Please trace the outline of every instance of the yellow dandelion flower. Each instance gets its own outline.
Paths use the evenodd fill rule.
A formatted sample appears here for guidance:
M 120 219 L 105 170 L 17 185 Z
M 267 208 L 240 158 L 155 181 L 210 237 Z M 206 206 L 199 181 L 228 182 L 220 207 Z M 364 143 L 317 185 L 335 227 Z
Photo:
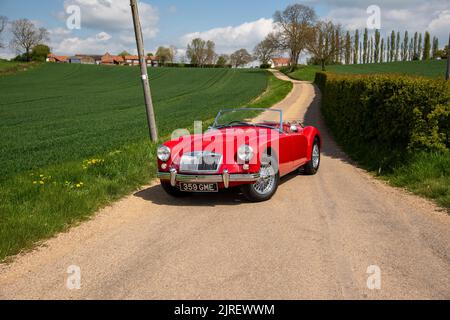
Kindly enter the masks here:
M 46 183 L 43 181 L 38 182 L 42 185 L 44 185 Z
M 37 184 L 37 181 L 33 181 L 33 184 Z

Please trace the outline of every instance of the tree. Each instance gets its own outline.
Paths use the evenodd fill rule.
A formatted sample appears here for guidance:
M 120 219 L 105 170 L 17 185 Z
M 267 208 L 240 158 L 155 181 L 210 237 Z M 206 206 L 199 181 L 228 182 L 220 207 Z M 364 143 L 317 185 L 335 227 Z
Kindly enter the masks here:
M 418 55 L 419 57 L 418 50 L 418 32 L 415 32 L 414 36 L 413 53 L 413 59 L 411 60 L 418 60 Z
M 37 28 L 32 22 L 27 19 L 19 19 L 11 23 L 11 31 L 12 35 L 11 46 L 21 53 L 25 53 L 26 59 L 29 62 L 31 58 L 30 54 L 32 48 L 39 44 L 43 42 L 48 40 L 48 31 L 44 28 Z
M 32 60 L 35 61 L 45 62 L 47 58 L 47 57 L 50 53 L 50 48 L 46 45 L 39 44 L 32 49 L 31 56 Z
M 386 61 L 389 62 L 390 62 L 390 47 L 391 43 L 389 35 L 387 38 L 386 45 L 387 49 L 386 50 Z
M 353 58 L 353 62 L 354 64 L 358 64 L 359 50 L 359 30 L 357 30 L 355 31 L 354 40 L 354 45 Z
M 429 60 L 430 58 L 431 43 L 430 34 L 427 30 L 425 33 L 424 42 L 424 46 L 422 58 L 424 60 Z
M 396 42 L 395 53 L 395 61 L 398 61 L 399 60 L 400 46 L 400 32 L 397 32 Z
M 385 47 L 384 38 L 382 38 L 381 41 L 380 57 L 380 63 L 384 63 L 384 57 Z
M 274 35 L 270 34 L 254 48 L 254 56 L 263 64 L 268 64 L 269 62 L 274 56 L 278 50 L 277 49 L 277 44 L 275 40 L 274 39 Z
M 254 59 L 252 55 L 245 49 L 241 49 L 239 50 L 238 50 L 232 54 L 231 53 L 230 60 L 232 65 L 237 68 L 245 65 L 253 61 L 254 61 Z
M 227 55 L 225 54 L 223 54 L 218 57 L 216 65 L 220 67 L 225 67 L 229 63 L 230 57 Z
M 351 63 L 351 38 L 350 33 L 351 32 L 347 31 L 345 39 L 345 64 L 347 65 Z
M 207 41 L 206 44 L 206 57 L 205 64 L 207 64 L 211 65 L 215 64 L 218 56 L 217 55 L 215 51 L 215 43 L 212 41 Z
M 309 28 L 313 25 L 316 20 L 316 12 L 310 7 L 299 4 L 293 4 L 295 5 L 290 5 L 283 11 L 277 11 L 274 15 L 274 20 L 280 31 L 277 36 L 279 39 L 280 49 L 290 51 L 291 63 L 291 68 L 294 68 L 298 61 L 301 54 L 306 49 L 306 39 Z
M 126 56 L 130 56 L 131 54 L 125 50 L 123 51 L 122 52 L 118 54 L 118 56 L 125 57 Z
M 336 26 L 330 21 L 326 22 L 324 21 L 319 21 L 312 27 L 310 27 L 308 34 L 307 49 L 311 55 L 313 55 L 314 59 L 320 62 L 323 71 L 325 71 L 325 65 L 333 61 L 336 55 L 337 47 L 331 45 L 333 38 L 336 42 L 336 37 L 338 37 L 340 42 L 342 39 L 342 34 L 340 33 L 340 26 Z M 339 32 L 336 33 L 337 29 Z
M 390 52 L 389 61 L 392 62 L 396 60 L 394 60 L 395 56 L 396 40 L 396 35 L 394 29 L 391 33 L 390 44 Z
M 206 63 L 207 57 L 207 45 L 206 41 L 205 41 L 200 38 L 197 38 L 192 40 L 192 42 L 188 45 L 186 54 L 189 59 L 190 59 L 191 63 L 197 65 L 201 67 L 202 66 Z
M 4 48 L 4 44 L 1 41 L 1 36 L 4 31 L 5 31 L 8 21 L 7 17 L 3 16 L 0 16 L 0 48 Z
M 413 38 L 410 39 L 409 50 L 409 59 L 411 62 L 414 58 L 414 42 Z
M 160 46 L 157 51 L 156 54 L 157 57 L 159 57 L 159 60 L 161 64 L 169 63 L 173 62 L 175 53 L 173 48 L 171 47 L 166 47 Z
M 432 55 L 432 58 L 435 59 L 438 57 L 439 45 L 439 39 L 437 37 L 433 37 Z
M 402 55 L 402 61 L 407 61 L 408 59 L 408 52 L 409 38 L 408 31 L 405 31 L 404 37 L 402 45 L 402 52 L 401 57 Z
M 381 36 L 381 35 L 379 30 L 376 30 L 375 33 L 375 40 L 374 57 L 374 61 L 375 63 L 379 63 L 381 59 L 380 54 Z
M 418 53 L 417 60 L 421 60 L 422 50 L 423 52 L 422 43 L 422 35 L 420 32 L 419 37 L 418 46 L 418 50 L 417 55 Z
M 368 30 L 369 29 L 365 28 L 363 39 L 363 62 L 365 65 L 368 61 Z

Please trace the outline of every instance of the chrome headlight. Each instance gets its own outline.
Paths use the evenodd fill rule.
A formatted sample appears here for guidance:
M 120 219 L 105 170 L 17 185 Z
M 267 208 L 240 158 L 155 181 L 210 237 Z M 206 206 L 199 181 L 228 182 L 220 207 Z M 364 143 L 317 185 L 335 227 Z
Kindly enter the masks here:
M 237 155 L 238 159 L 245 162 L 249 162 L 254 156 L 254 152 L 253 148 L 248 145 L 245 144 L 240 147 L 239 147 Z
M 157 155 L 158 159 L 164 162 L 168 161 L 170 158 L 171 154 L 171 150 L 169 147 L 165 146 L 160 146 L 157 151 Z

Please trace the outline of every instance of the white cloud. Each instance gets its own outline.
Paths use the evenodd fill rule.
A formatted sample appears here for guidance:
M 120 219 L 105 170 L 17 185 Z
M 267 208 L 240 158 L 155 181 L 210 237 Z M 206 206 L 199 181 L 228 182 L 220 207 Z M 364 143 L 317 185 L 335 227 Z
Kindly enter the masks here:
M 207 40 L 211 40 L 215 42 L 216 46 L 216 51 L 222 53 L 231 53 L 236 50 L 243 48 L 250 50 L 252 50 L 257 43 L 264 39 L 266 35 L 270 33 L 273 29 L 274 24 L 272 19 L 262 18 L 256 21 L 244 23 L 238 26 L 232 26 L 220 28 L 216 28 L 201 32 L 190 33 L 182 36 L 180 41 L 182 46 L 186 46 L 193 39 L 198 37 Z
M 98 34 L 84 38 L 77 37 L 73 36 L 64 38 L 59 43 L 53 43 L 52 47 L 52 51 L 58 54 L 70 55 L 79 54 L 103 54 L 109 52 L 113 54 L 117 54 L 122 51 L 126 50 L 130 51 L 126 45 L 124 45 L 118 41 L 115 41 L 113 37 L 109 34 L 105 32 L 98 33 Z M 131 52 L 135 54 L 135 51 Z
M 108 0 L 65 0 L 64 5 L 65 10 L 68 6 L 75 5 L 80 7 L 81 15 L 81 29 L 85 28 L 114 33 L 115 32 L 129 32 L 133 30 L 133 23 L 129 1 L 122 0 L 118 1 Z M 158 8 L 141 1 L 139 3 L 139 12 L 144 38 L 154 38 L 159 31 L 157 26 L 159 19 Z

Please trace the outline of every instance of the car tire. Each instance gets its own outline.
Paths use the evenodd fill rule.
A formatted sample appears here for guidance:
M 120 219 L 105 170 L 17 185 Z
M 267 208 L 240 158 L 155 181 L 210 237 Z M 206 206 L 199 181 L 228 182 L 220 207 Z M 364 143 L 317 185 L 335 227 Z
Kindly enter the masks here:
M 188 196 L 189 194 L 190 193 L 180 191 L 177 187 L 173 187 L 170 183 L 163 181 L 161 181 L 161 185 L 164 191 L 169 195 L 173 197 L 179 198 Z
M 249 201 L 254 202 L 261 202 L 266 201 L 271 199 L 276 192 L 279 186 L 280 178 L 278 167 L 278 163 L 275 156 L 267 154 L 263 156 L 261 169 L 261 173 L 264 173 L 266 178 L 262 178 L 255 183 L 254 184 L 244 185 L 240 188 L 242 192 Z
M 312 156 L 310 161 L 300 169 L 305 175 L 315 175 L 319 171 L 321 160 L 321 155 L 320 142 L 318 138 L 316 137 L 313 144 L 312 149 Z

